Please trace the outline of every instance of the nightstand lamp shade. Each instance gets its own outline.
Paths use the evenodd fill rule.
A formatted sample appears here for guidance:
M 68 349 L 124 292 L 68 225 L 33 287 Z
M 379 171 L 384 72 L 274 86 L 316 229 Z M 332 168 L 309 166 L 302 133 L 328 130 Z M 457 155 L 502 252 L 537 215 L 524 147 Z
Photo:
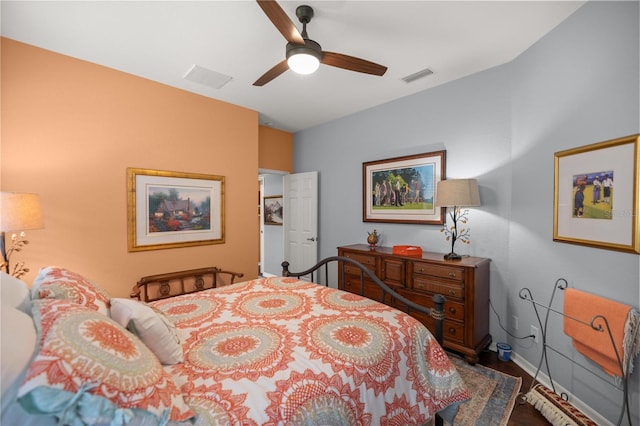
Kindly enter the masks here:
M 449 229 L 445 226 L 442 230 L 447 236 L 447 240 L 451 239 L 451 252 L 445 256 L 445 259 L 450 260 L 460 259 L 462 257 L 454 252 L 454 247 L 456 240 L 460 239 L 462 241 L 468 243 L 469 229 L 464 229 L 458 230 L 458 222 L 466 223 L 468 211 L 460 212 L 460 207 L 471 207 L 480 206 L 480 200 L 477 182 L 475 179 L 457 179 L 453 180 L 442 180 L 437 183 L 436 198 L 435 207 L 441 207 L 450 208 L 449 212 L 453 225 Z
M 17 236 L 12 236 L 12 245 L 7 253 L 5 247 L 5 231 L 20 231 L 38 229 L 44 228 L 44 224 L 39 196 L 37 194 L 25 193 L 1 192 L 0 207 L 1 212 L 0 221 L 0 229 L 1 233 L 0 246 L 2 257 L 2 266 L 7 273 L 9 273 L 9 258 L 14 251 L 20 251 L 23 245 L 27 243 L 22 232 Z M 24 263 L 13 272 L 19 273 Z

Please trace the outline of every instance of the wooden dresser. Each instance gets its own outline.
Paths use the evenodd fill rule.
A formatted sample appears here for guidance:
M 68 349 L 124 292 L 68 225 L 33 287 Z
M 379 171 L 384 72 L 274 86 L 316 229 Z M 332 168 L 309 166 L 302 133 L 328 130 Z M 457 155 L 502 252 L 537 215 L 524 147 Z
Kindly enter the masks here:
M 407 299 L 427 307 L 433 307 L 432 296 L 437 293 L 445 295 L 444 348 L 463 354 L 468 363 L 475 364 L 478 360 L 478 354 L 490 344 L 491 338 L 489 331 L 489 292 L 490 286 L 489 259 L 476 257 L 464 257 L 460 260 L 444 260 L 442 253 L 424 252 L 421 257 L 412 257 L 393 254 L 392 247 L 378 247 L 372 250 L 367 244 L 338 247 L 338 255 L 353 259 L 365 265 L 394 290 Z M 360 294 L 360 276 L 356 269 L 348 265 L 344 265 L 344 279 L 341 268 L 338 272 L 338 285 L 340 289 Z M 365 280 L 363 295 L 378 301 L 382 301 L 382 292 L 373 282 Z M 429 317 L 416 312 L 410 313 L 433 331 L 433 320 Z M 392 302 L 387 298 L 386 302 L 401 310 L 403 306 L 398 302 Z

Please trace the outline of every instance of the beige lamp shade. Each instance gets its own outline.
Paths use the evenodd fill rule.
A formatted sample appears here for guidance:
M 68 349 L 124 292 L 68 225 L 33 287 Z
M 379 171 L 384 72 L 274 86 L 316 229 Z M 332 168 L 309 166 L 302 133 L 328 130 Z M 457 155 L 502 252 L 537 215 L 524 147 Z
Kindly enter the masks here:
M 1 212 L 0 225 L 0 231 L 19 231 L 36 229 L 40 229 L 44 227 L 42 212 L 38 194 L 26 193 L 1 192 L 0 207 Z
M 435 205 L 438 207 L 467 207 L 480 206 L 480 200 L 478 187 L 476 179 L 455 179 L 451 180 L 442 180 L 437 183 L 436 197 L 436 201 Z

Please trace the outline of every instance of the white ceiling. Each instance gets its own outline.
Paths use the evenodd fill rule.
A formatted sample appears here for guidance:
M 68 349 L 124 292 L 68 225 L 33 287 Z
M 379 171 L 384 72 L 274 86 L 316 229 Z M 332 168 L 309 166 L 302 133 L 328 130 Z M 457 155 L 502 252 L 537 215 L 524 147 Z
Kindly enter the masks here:
M 261 123 L 290 132 L 302 130 L 511 61 L 583 5 L 583 1 L 325 1 L 314 0 L 283 1 L 279 3 L 300 30 L 301 25 L 295 16 L 295 8 L 302 3 L 314 7 L 315 16 L 307 28 L 309 37 L 321 44 L 323 49 L 358 57 L 387 66 L 387 72 L 382 78 L 322 65 L 314 75 L 306 76 L 298 75 L 289 70 L 263 87 L 252 86 L 257 78 L 284 58 L 286 42 L 255 1 L 10 1 L 2 0 L 1 5 L 1 28 L 3 36 L 258 111 Z M 231 81 L 218 90 L 183 78 L 194 64 L 231 77 Z M 401 78 L 429 67 L 435 74 L 406 84 Z

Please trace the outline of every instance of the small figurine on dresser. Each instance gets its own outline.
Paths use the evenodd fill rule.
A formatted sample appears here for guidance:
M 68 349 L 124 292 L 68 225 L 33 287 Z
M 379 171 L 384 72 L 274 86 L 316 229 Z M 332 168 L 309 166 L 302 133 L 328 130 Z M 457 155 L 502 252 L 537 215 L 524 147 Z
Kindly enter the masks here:
M 368 241 L 369 246 L 371 249 L 376 248 L 379 241 L 379 235 L 375 229 L 372 233 L 368 231 L 367 243 Z

